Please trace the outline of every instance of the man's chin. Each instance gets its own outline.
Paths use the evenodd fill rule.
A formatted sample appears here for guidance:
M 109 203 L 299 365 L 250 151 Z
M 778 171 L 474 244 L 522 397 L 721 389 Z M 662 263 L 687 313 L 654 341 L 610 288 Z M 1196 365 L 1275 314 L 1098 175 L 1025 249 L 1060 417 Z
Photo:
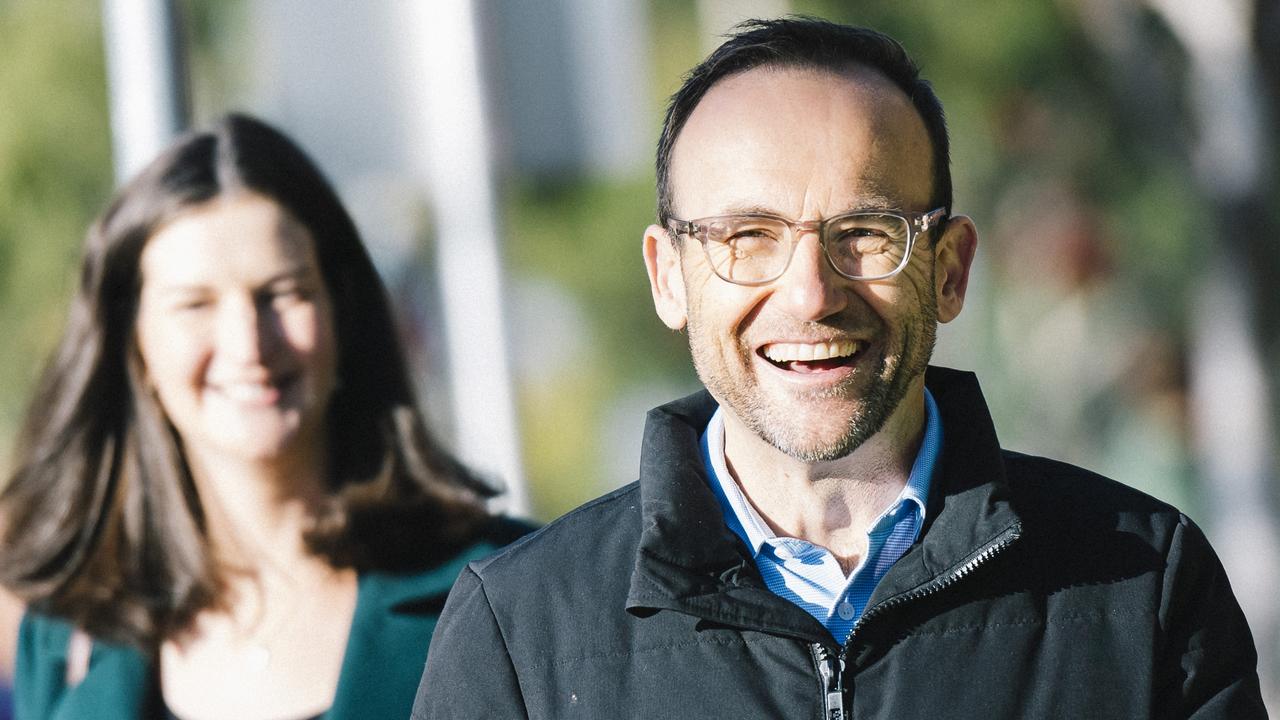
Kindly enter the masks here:
M 836 461 L 854 452 L 873 432 L 865 432 L 855 424 L 853 427 L 845 426 L 846 433 L 838 436 L 815 437 L 807 428 L 789 428 L 789 432 L 770 432 L 762 436 L 764 440 L 780 452 L 796 460 L 808 463 L 815 463 Z
M 883 428 L 893 409 L 886 384 L 873 384 L 868 392 L 853 393 L 851 388 L 840 388 L 841 392 L 798 395 L 791 393 L 772 397 L 751 420 L 752 428 L 762 440 L 786 455 L 805 462 L 827 462 L 840 459 L 852 453 Z
M 770 414 L 769 418 L 758 418 L 753 429 L 762 440 L 780 452 L 797 460 L 811 463 L 837 460 L 850 454 L 879 428 L 868 428 L 861 412 L 852 411 L 847 407 L 833 407 L 815 411 L 810 408 L 782 408 Z

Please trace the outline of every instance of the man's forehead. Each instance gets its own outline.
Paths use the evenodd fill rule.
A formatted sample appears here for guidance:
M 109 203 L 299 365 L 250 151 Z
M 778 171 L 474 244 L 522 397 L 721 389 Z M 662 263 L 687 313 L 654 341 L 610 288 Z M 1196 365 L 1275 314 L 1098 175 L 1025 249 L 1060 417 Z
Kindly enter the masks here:
M 821 203 L 826 211 L 838 211 L 843 204 L 861 207 L 897 207 L 921 194 L 929 196 L 932 184 L 932 148 L 922 119 L 903 91 L 877 70 L 859 64 L 840 71 L 802 67 L 760 67 L 727 77 L 711 88 L 691 114 L 672 151 L 673 191 L 678 204 L 690 186 L 714 184 L 718 192 L 716 212 L 735 212 L 725 206 L 754 203 L 756 197 L 733 197 L 744 188 L 738 177 L 752 177 L 761 193 L 779 197 L 801 191 L 810 181 L 842 194 Z M 804 191 L 823 192 L 823 187 L 805 187 Z
M 831 88 L 854 89 L 874 97 L 877 101 L 884 102 L 895 96 L 909 105 L 909 100 L 901 89 L 880 70 L 862 63 L 851 62 L 841 67 L 832 67 L 798 64 L 765 64 L 727 75 L 716 82 L 704 95 L 704 100 L 716 93 L 722 93 L 736 88 L 751 87 L 798 82 L 811 82 Z
M 863 210 L 902 210 L 901 200 L 891 195 L 892 190 L 870 183 L 852 192 L 840 204 L 830 207 L 828 215 L 834 216 L 842 213 Z M 740 197 L 727 195 L 720 200 L 717 211 L 722 214 L 749 214 L 786 215 L 788 211 L 777 205 L 760 202 L 758 198 L 745 196 Z
M 722 78 L 709 88 L 690 114 L 685 129 L 700 116 L 742 112 L 744 101 L 767 99 L 798 101 L 817 96 L 839 95 L 863 106 L 866 113 L 872 117 L 899 112 L 916 113 L 906 93 L 877 69 L 861 64 L 851 64 L 839 70 L 826 68 L 796 65 L 765 65 L 738 72 Z M 767 111 L 771 107 L 767 105 L 759 108 Z

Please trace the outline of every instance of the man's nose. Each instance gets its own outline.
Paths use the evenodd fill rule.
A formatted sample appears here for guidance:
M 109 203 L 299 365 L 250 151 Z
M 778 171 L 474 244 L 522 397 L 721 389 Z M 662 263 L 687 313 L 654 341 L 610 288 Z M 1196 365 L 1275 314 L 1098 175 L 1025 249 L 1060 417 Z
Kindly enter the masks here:
M 799 321 L 818 321 L 842 310 L 848 305 L 847 281 L 832 268 L 816 232 L 804 231 L 797 235 L 795 250 L 788 268 L 775 282 L 775 301 L 780 302 L 783 309 Z

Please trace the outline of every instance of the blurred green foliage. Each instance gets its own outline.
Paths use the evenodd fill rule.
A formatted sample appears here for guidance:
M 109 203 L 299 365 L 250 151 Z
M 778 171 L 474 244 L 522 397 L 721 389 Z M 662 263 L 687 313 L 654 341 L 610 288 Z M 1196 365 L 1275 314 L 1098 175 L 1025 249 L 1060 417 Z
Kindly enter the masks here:
M 587 299 L 592 315 L 599 321 L 594 333 L 604 342 L 600 350 L 612 359 L 607 363 L 619 379 L 646 381 L 665 378 L 683 371 L 688 365 L 684 341 L 659 323 L 648 301 L 649 288 L 641 257 L 641 240 L 645 227 L 654 221 L 653 177 L 648 176 L 632 181 L 607 180 L 567 182 L 554 187 L 522 185 L 508 192 L 506 201 L 507 259 L 519 272 L 552 277 L 573 295 Z
M 111 189 L 110 149 L 103 53 L 97 3 L 66 0 L 8 0 L 0 3 L 0 97 L 5 98 L 6 110 L 0 114 L 0 334 L 6 349 L 0 356 L 0 467 L 7 467 L 12 437 L 42 363 L 63 326 L 68 301 L 74 289 L 76 259 L 85 230 Z
M 653 180 L 651 175 L 631 180 L 585 180 L 515 184 L 505 194 L 506 260 L 515 273 L 554 281 L 587 309 L 591 327 L 580 329 L 588 355 L 519 391 L 520 419 L 535 515 L 552 518 L 605 490 L 594 466 L 603 453 L 601 429 L 608 403 L 627 385 L 665 382 L 682 377 L 692 384 L 692 372 L 683 335 L 668 330 L 654 316 L 640 251 L 642 232 L 654 217 Z M 617 458 L 617 462 L 632 463 L 634 458 Z

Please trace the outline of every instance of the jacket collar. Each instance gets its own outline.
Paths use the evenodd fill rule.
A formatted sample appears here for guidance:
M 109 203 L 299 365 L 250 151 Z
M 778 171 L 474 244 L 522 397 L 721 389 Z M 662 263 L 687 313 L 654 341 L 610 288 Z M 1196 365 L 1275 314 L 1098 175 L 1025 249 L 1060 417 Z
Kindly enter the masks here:
M 747 549 L 725 525 L 698 453 L 698 440 L 717 404 L 705 390 L 649 412 L 642 447 L 640 478 L 642 530 L 628 598 L 628 611 L 641 616 L 660 609 L 676 610 L 714 622 L 752 627 L 814 641 L 829 641 L 830 635 L 814 618 L 767 589 Z M 973 373 L 930 367 L 925 381 L 938 404 L 943 427 L 944 446 L 931 491 L 928 518 L 920 543 L 905 555 L 886 576 L 871 600 L 915 589 L 968 560 L 986 544 L 1019 523 L 1009 501 L 1000 451 L 993 424 Z
M 1021 521 L 1012 503 L 1001 451 L 994 426 L 977 380 L 973 373 L 931 366 L 926 373 L 926 383 L 938 404 L 943 428 L 943 451 L 935 472 L 935 483 L 931 489 L 926 524 L 922 529 L 920 542 L 893 567 L 873 593 L 868 606 L 894 595 L 909 592 L 966 564 L 998 538 L 1019 530 Z
M 705 391 L 655 409 L 648 414 L 642 446 L 640 476 L 642 531 L 628 599 L 628 610 L 641 616 L 657 609 L 671 609 L 727 625 L 763 625 L 781 634 L 820 639 L 826 632 L 817 621 L 767 589 L 747 549 L 723 522 L 720 508 L 711 490 L 698 449 L 699 438 L 717 405 Z

